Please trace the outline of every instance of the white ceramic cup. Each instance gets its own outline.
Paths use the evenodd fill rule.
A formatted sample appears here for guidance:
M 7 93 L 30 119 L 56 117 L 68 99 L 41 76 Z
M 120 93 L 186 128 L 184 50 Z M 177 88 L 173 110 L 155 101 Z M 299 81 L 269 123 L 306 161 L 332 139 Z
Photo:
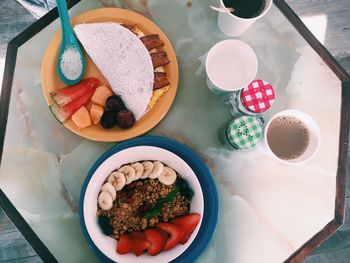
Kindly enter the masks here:
M 240 36 L 242 34 L 257 20 L 265 15 L 271 7 L 273 1 L 271 0 L 266 0 L 265 7 L 261 14 L 255 17 L 251 18 L 243 18 L 236 16 L 231 13 L 223 13 L 219 12 L 218 17 L 218 26 L 221 31 L 225 34 L 232 37 Z M 223 0 L 220 0 L 220 7 L 225 7 Z
M 319 128 L 316 122 L 307 114 L 297 110 L 289 109 L 280 112 L 273 116 L 267 123 L 264 130 L 264 140 L 258 145 L 258 149 L 265 154 L 273 157 L 277 160 L 285 164 L 293 165 L 298 164 L 303 164 L 308 161 L 312 159 L 317 152 L 319 148 L 321 138 Z M 285 160 L 280 158 L 275 154 L 272 151 L 267 140 L 268 130 L 273 120 L 281 116 L 288 116 L 293 117 L 301 121 L 308 128 L 309 134 L 309 142 L 307 147 L 305 151 L 301 155 L 294 159 L 289 160 Z
M 210 49 L 206 57 L 205 66 L 207 77 L 207 87 L 216 94 L 222 94 L 226 92 L 233 92 L 241 89 L 255 78 L 258 68 L 258 62 L 256 54 L 250 46 L 242 41 L 233 39 L 229 39 L 217 43 Z

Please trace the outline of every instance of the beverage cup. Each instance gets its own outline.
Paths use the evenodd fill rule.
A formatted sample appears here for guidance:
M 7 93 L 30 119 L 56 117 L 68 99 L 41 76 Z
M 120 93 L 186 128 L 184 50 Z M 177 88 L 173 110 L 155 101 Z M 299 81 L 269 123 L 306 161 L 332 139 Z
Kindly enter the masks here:
M 251 82 L 256 76 L 258 68 L 258 62 L 256 54 L 250 46 L 242 41 L 233 39 L 229 39 L 217 43 L 210 49 L 206 57 L 205 66 L 207 78 L 207 85 L 210 90 L 216 94 L 222 94 L 239 90 Z
M 228 12 L 227 13 L 223 13 L 219 12 L 218 15 L 218 26 L 221 31 L 225 34 L 232 37 L 236 37 L 241 35 L 257 20 L 262 17 L 268 12 L 272 5 L 273 0 L 266 0 L 264 9 L 262 11 L 259 15 L 251 18 L 242 18 Z M 223 1 L 224 0 L 220 0 L 220 7 L 226 7 Z
M 264 154 L 271 156 L 280 162 L 290 165 L 303 164 L 312 159 L 317 152 L 319 148 L 321 138 L 319 128 L 316 122 L 307 114 L 297 110 L 289 109 L 280 112 L 273 116 L 267 123 L 264 129 L 264 138 L 261 144 L 258 145 L 258 149 Z M 308 142 L 306 147 L 304 151 L 296 156 L 295 158 L 289 159 L 282 158 L 278 156 L 277 152 L 272 150 L 271 144 L 273 137 L 269 136 L 270 128 L 272 123 L 278 118 L 283 116 L 285 117 L 300 121 L 303 125 L 303 127 L 306 127 L 308 131 Z M 268 139 L 268 136 L 270 138 L 270 142 Z M 290 139 L 289 136 L 286 140 Z M 283 147 L 283 144 L 280 145 Z

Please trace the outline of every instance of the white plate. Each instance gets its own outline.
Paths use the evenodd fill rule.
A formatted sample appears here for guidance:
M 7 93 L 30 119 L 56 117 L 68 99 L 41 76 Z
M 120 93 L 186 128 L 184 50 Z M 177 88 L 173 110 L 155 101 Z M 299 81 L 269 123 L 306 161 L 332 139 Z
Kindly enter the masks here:
M 150 256 L 146 253 L 138 257 L 131 253 L 124 255 L 119 255 L 116 251 L 116 247 L 117 241 L 113 238 L 103 234 L 98 224 L 96 215 L 97 209 L 97 199 L 101 187 L 110 173 L 124 164 L 132 162 L 147 160 L 158 160 L 177 171 L 180 176 L 186 180 L 194 192 L 194 195 L 191 204 L 190 211 L 203 215 L 204 208 L 203 199 L 203 194 L 198 180 L 192 169 L 188 166 L 186 162 L 176 155 L 168 151 L 161 148 L 150 146 L 136 146 L 118 152 L 107 159 L 96 169 L 89 182 L 84 197 L 83 211 L 85 223 L 89 235 L 94 243 L 101 252 L 110 259 L 119 263 L 133 263 L 140 262 L 144 263 L 165 262 L 171 261 L 183 253 L 190 245 L 194 239 L 200 227 L 202 219 L 186 244 L 182 245 L 178 245 L 169 251 L 163 252 L 156 256 Z

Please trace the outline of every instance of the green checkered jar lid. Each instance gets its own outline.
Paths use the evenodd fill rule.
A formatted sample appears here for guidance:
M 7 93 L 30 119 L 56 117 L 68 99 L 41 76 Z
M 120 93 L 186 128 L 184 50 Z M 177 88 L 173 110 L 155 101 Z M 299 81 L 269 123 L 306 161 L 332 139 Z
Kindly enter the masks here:
M 261 141 L 263 137 L 263 132 L 262 121 L 258 117 L 252 116 L 242 116 L 235 119 L 230 122 L 226 129 L 226 137 L 231 146 L 237 149 L 243 150 L 255 147 L 257 143 Z

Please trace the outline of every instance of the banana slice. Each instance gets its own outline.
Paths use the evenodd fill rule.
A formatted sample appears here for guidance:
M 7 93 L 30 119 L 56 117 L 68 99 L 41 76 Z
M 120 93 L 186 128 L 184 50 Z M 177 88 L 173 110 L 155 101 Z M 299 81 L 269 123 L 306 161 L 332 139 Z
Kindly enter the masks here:
M 113 183 L 118 178 L 114 175 L 117 175 L 114 173 L 118 173 L 115 171 L 111 173 L 108 177 L 107 182 L 111 183 L 112 185 Z
M 104 191 L 102 191 L 99 196 L 98 199 L 98 203 L 101 209 L 106 210 L 107 210 L 111 209 L 113 205 L 113 201 L 111 196 L 108 192 Z
M 118 169 L 118 172 L 123 173 L 125 177 L 126 181 L 125 183 L 126 185 L 131 183 L 134 180 L 135 176 L 136 173 L 134 168 L 133 168 L 129 165 L 125 165 Z
M 126 179 L 123 173 L 116 171 L 115 171 L 111 173 L 108 178 L 108 183 L 112 184 L 116 191 L 120 191 L 125 185 L 126 183 Z
M 136 172 L 135 175 L 134 181 L 138 180 L 139 179 L 140 179 L 144 172 L 144 167 L 141 163 L 137 162 L 130 165 L 132 166 L 130 167 L 134 168 L 135 172 Z
M 104 192 L 106 192 L 110 194 L 112 198 L 113 202 L 116 198 L 116 190 L 112 184 L 108 182 L 106 183 L 101 187 L 101 191 Z
M 177 175 L 175 171 L 171 168 L 166 166 L 164 166 L 163 171 L 158 178 L 158 180 L 162 183 L 166 185 L 170 185 L 174 183 L 176 181 Z
M 144 166 L 144 171 L 142 177 L 141 175 L 141 179 L 145 179 L 149 177 L 150 173 L 151 174 L 154 167 L 153 163 L 149 161 L 144 161 L 143 163 L 142 161 L 143 168 Z
M 153 162 L 154 167 L 151 173 L 148 177 L 151 179 L 155 179 L 158 178 L 163 171 L 164 166 L 160 161 L 157 161 Z

